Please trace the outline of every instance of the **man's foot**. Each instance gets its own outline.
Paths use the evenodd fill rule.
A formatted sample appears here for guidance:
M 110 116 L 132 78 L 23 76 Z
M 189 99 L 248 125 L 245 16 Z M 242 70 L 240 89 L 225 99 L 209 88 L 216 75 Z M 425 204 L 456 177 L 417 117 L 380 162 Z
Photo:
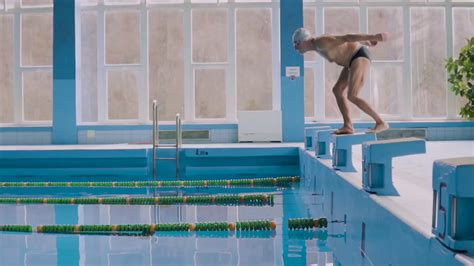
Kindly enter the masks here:
M 383 122 L 381 123 L 376 123 L 375 127 L 368 130 L 368 132 L 373 133 L 379 133 L 388 129 L 389 127 L 387 123 Z
M 354 133 L 354 129 L 351 127 L 350 127 L 345 126 L 341 128 L 335 131 L 334 130 L 334 134 L 339 135 L 348 134 L 352 134 Z

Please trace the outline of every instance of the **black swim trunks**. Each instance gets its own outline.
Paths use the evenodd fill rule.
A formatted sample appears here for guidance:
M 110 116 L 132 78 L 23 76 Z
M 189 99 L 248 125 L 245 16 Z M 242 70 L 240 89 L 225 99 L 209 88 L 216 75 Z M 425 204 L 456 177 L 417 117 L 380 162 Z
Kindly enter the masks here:
M 371 55 L 367 47 L 365 46 L 361 46 L 357 52 L 353 55 L 350 61 L 349 66 L 350 67 L 353 61 L 358 58 L 360 57 L 364 57 L 370 60 L 371 60 Z

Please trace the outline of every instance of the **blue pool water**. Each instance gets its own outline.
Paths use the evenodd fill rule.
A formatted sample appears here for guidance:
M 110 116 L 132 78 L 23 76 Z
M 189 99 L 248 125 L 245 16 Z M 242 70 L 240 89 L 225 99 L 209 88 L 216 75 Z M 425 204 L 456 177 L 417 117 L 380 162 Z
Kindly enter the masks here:
M 344 224 L 332 224 L 327 231 L 287 231 L 287 222 L 288 218 L 314 217 L 314 210 L 320 208 L 322 213 L 325 204 L 317 196 L 303 190 L 298 186 L 287 188 L 188 188 L 184 189 L 168 188 L 153 189 L 141 188 L 0 188 L 0 197 L 60 197 L 99 196 L 103 197 L 129 195 L 137 196 L 170 195 L 182 194 L 187 195 L 249 193 L 275 193 L 274 206 L 219 206 L 161 205 L 157 206 L 99 205 L 0 205 L 0 224 L 29 224 L 34 226 L 42 224 L 135 224 L 228 221 L 232 222 L 242 220 L 269 219 L 275 220 L 278 225 L 276 232 L 222 233 L 205 232 L 193 233 L 158 233 L 152 236 L 65 235 L 10 233 L 0 233 L 0 265 L 170 265 L 290 265 L 329 264 L 340 265 L 337 254 L 332 253 L 331 244 L 343 245 L 346 241 Z M 353 254 L 363 260 L 359 251 L 354 250 Z

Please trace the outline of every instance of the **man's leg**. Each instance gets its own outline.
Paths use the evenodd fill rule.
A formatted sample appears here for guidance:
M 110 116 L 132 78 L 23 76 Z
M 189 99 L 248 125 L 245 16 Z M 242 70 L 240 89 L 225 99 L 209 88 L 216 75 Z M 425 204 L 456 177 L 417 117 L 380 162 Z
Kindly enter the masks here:
M 388 128 L 388 126 L 371 106 L 363 99 L 358 96 L 360 91 L 363 87 L 367 76 L 370 64 L 369 60 L 365 58 L 359 58 L 354 60 L 350 68 L 349 83 L 348 99 L 363 111 L 374 119 L 376 123 L 372 131 L 377 132 L 383 131 Z
M 344 94 L 348 86 L 349 72 L 348 68 L 344 68 L 341 72 L 339 77 L 336 83 L 333 88 L 333 92 L 335 96 L 338 107 L 343 117 L 344 123 L 343 127 L 335 131 L 335 134 L 350 134 L 354 133 L 354 131 L 350 117 L 350 113 L 347 98 Z

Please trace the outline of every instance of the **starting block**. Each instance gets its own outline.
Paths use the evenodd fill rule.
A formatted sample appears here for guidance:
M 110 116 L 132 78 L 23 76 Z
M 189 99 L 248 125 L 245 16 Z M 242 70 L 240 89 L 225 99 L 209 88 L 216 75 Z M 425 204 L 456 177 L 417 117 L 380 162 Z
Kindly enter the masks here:
M 326 159 L 331 159 L 330 148 L 331 140 L 334 129 L 321 129 L 323 130 L 318 130 L 315 135 L 315 154 L 317 158 Z
M 393 195 L 398 194 L 393 185 L 392 178 L 392 158 L 401 156 L 425 153 L 426 151 L 426 145 L 425 140 L 416 138 L 403 138 L 390 140 L 366 142 L 362 144 L 363 163 L 363 172 L 362 177 L 363 187 L 367 192 L 380 193 L 387 195 Z
M 332 139 L 333 147 L 333 151 L 332 162 L 333 168 L 345 172 L 356 172 L 352 162 L 352 146 L 362 144 L 363 142 L 372 141 L 376 140 L 376 135 L 373 133 L 355 133 L 357 134 L 337 135 L 333 135 Z
M 328 126 L 320 126 L 316 127 L 311 127 L 305 128 L 305 139 L 304 137 L 305 145 L 305 149 L 313 151 L 315 148 L 315 140 L 317 136 L 316 135 L 318 131 L 319 130 L 326 129 L 330 129 L 330 127 Z
M 466 251 L 470 254 L 474 254 L 474 157 L 465 157 L 463 158 L 457 158 L 440 160 L 436 160 L 433 165 L 433 174 L 432 178 L 433 194 L 433 205 L 432 232 L 440 242 L 450 249 L 456 251 Z

